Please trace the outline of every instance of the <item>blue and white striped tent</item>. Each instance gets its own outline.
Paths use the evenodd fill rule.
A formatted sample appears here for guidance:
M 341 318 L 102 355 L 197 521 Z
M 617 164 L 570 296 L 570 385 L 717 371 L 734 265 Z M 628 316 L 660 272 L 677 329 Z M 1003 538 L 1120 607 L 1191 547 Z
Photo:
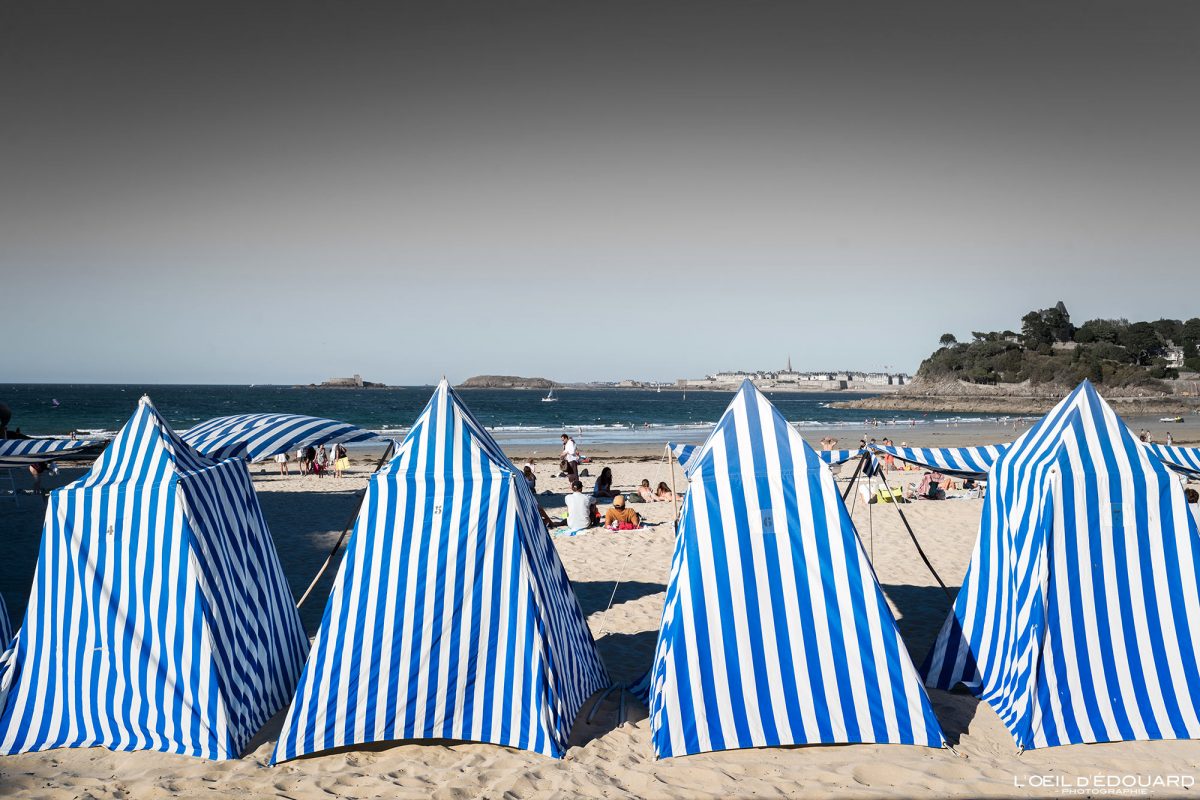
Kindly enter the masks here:
M 1170 446 L 1159 444 L 1147 444 L 1148 449 L 1169 467 L 1191 479 L 1200 480 L 1200 448 L 1193 447 Z
M 30 465 L 81 456 L 101 443 L 97 440 L 77 440 L 50 438 L 0 440 L 0 469 L 26 467 Z
M 378 438 L 376 434 L 345 422 L 291 414 L 245 414 L 211 419 L 190 429 L 182 437 L 196 451 L 215 459 L 241 458 L 253 463 L 301 448 L 323 444 L 364 442 Z
M 591 694 L 609 684 L 586 622 L 528 484 L 444 379 L 394 456 L 371 480 L 311 652 L 286 718 L 273 758 L 277 762 L 330 748 L 376 741 L 440 738 L 488 742 L 562 757 L 576 713 Z
M 1178 481 L 1139 441 L 1086 380 L 1007 450 L 993 465 L 977 544 L 955 605 L 922 669 L 929 686 L 949 689 L 960 681 L 995 710 L 1019 747 L 1029 748 L 1078 743 L 1200 737 L 1200 538 Z
M 893 455 L 895 459 L 952 476 L 985 479 L 991 466 L 1011 445 L 1006 443 L 985 446 L 950 448 L 913 448 L 879 445 L 872 445 L 871 449 L 878 453 Z
M 668 443 L 668 448 L 684 471 L 685 476 L 690 476 L 690 472 L 694 455 L 698 453 L 700 449 L 700 445 L 693 445 L 674 443 Z
M 656 653 L 649 680 L 651 732 L 657 756 L 664 757 L 727 749 L 794 744 L 869 742 L 943 746 L 942 733 L 828 467 L 749 381 L 743 384 L 698 456 L 681 515 Z
M 62 747 L 102 746 L 114 750 L 154 750 L 217 759 L 236 758 L 265 721 L 286 703 L 301 667 L 308 644 L 243 461 L 214 461 L 195 453 L 175 434 L 145 397 L 134 414 L 85 477 L 51 493 L 30 597 L 22 626 L 0 661 L 0 753 L 8 754 Z

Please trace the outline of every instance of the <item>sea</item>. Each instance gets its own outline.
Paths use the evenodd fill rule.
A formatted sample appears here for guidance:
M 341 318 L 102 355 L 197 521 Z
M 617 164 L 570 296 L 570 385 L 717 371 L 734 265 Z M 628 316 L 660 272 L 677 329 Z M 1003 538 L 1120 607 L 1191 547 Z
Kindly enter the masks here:
M 401 438 L 428 401 L 434 386 L 411 386 L 382 389 L 334 389 L 264 385 L 0 384 L 0 400 L 14 412 L 9 426 L 30 435 L 65 435 L 108 436 L 117 431 L 133 412 L 139 397 L 147 394 L 173 427 L 181 432 L 209 418 L 246 413 L 293 413 L 346 421 L 388 437 Z M 543 402 L 543 392 L 512 389 L 464 389 L 459 392 L 478 419 L 504 444 L 525 446 L 555 444 L 563 431 L 572 434 L 580 444 L 630 444 L 703 441 L 731 399 L 732 392 L 581 388 L 554 390 L 554 402 Z M 953 417 L 915 412 L 878 412 L 830 407 L 832 402 L 865 398 L 869 394 L 776 392 L 767 394 L 785 417 L 799 428 L 866 430 L 878 422 L 892 427 L 1003 421 L 1006 417 Z

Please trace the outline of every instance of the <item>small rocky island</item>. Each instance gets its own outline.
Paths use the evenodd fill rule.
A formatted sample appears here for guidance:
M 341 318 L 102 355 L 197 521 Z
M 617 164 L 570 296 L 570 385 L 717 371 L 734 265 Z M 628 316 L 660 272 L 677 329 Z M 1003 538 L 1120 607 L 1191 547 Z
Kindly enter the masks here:
M 558 384 L 545 378 L 496 375 L 482 375 L 469 378 L 459 384 L 457 388 L 466 388 L 470 389 L 479 388 L 529 389 L 544 390 L 556 388 Z
M 367 381 L 363 380 L 360 375 L 356 373 L 352 377 L 334 378 L 324 381 L 319 384 L 309 384 L 307 388 L 332 388 L 336 389 L 349 388 L 387 388 L 387 384 Z

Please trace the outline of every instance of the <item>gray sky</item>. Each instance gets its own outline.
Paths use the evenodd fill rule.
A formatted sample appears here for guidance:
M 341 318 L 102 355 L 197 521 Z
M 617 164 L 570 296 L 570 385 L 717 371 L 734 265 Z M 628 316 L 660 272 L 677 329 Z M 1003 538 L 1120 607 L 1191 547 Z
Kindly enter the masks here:
M 357 371 L 369 379 L 409 384 L 487 372 L 579 379 L 672 378 L 728 368 L 781 366 L 789 352 L 796 368 L 915 368 L 943 332 L 1016 327 L 1023 312 L 1065 300 L 1074 317 L 1184 318 L 1200 314 L 1200 103 L 1200 3 L 976 3 L 560 2 L 549 3 L 427 4 L 18 3 L 0 5 L 0 323 L 5 381 L 308 382 Z

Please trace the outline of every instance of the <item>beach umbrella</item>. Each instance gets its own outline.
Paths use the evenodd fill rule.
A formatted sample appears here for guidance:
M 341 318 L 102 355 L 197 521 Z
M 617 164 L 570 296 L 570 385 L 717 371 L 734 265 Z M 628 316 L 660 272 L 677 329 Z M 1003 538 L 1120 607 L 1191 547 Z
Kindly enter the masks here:
M 0 440 L 0 469 L 9 468 L 19 468 L 50 461 L 81 457 L 102 444 L 100 440 L 75 440 L 56 438 L 32 438 L 28 439 L 16 439 Z
M 379 438 L 376 434 L 351 424 L 334 420 L 291 414 L 263 414 L 238 415 L 214 418 L 193 427 L 183 434 L 183 439 L 198 452 L 217 459 L 238 457 L 254 463 L 302 448 L 324 444 L 365 442 Z

